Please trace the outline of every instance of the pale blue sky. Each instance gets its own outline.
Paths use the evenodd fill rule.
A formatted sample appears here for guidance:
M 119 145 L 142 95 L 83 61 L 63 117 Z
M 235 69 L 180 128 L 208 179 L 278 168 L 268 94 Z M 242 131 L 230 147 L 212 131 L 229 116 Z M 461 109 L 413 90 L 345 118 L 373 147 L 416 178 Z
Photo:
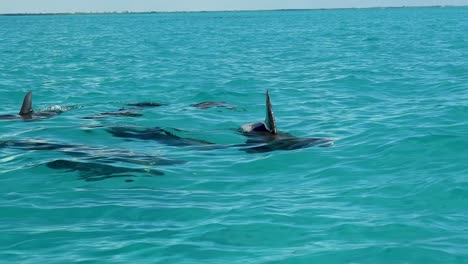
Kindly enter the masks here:
M 314 8 L 362 7 L 406 6 L 433 5 L 468 5 L 468 0 L 0 0 L 0 13 L 33 13 L 56 12 L 82 12 L 137 11 L 203 11 L 226 10 L 250 10 L 273 9 L 291 9 Z

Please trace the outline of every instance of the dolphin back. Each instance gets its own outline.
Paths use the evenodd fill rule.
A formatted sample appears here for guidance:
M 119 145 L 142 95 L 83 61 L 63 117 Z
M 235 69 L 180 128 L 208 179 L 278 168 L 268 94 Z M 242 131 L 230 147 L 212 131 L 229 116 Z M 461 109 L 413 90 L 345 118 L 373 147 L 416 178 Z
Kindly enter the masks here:
M 267 89 L 266 96 L 266 113 L 265 124 L 270 133 L 275 134 L 277 134 L 277 130 L 276 123 L 273 110 L 272 107 L 271 99 L 270 98 L 269 92 Z
M 33 112 L 32 105 L 32 93 L 33 92 L 29 91 L 24 98 L 23 103 L 21 109 L 19 113 L 19 115 L 23 116 L 31 114 Z

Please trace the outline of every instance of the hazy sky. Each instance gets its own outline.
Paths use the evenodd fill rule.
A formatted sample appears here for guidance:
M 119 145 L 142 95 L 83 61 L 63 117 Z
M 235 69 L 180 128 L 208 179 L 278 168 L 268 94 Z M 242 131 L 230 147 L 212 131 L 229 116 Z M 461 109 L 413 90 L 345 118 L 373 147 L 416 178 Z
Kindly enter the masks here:
M 32 13 L 55 12 L 80 12 L 125 11 L 202 11 L 225 10 L 247 10 L 270 9 L 286 9 L 319 8 L 354 7 L 397 6 L 434 5 L 468 5 L 468 0 L 0 0 L 0 13 Z

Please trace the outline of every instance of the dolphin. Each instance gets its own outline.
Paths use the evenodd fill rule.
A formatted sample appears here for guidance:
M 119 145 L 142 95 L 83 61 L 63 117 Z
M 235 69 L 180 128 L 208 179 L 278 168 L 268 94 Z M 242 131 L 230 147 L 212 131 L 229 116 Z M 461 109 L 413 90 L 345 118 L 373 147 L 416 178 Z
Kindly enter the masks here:
M 113 111 L 101 113 L 93 116 L 87 116 L 82 118 L 85 119 L 99 119 L 111 116 L 124 117 L 140 117 L 144 115 L 142 114 L 134 111 L 142 110 L 140 109 L 159 107 L 164 105 L 159 103 L 153 102 L 139 102 L 137 103 L 127 103 L 126 106 L 131 106 L 131 108 L 127 108 L 123 107 L 116 111 Z
M 29 139 L 27 140 L 0 140 L 0 149 L 13 149 L 31 151 L 55 151 L 69 156 L 98 161 L 102 163 L 117 163 L 121 162 L 139 165 L 145 165 L 158 166 L 184 164 L 184 161 L 170 159 L 153 155 L 136 153 L 128 150 L 116 149 L 106 147 L 79 145 L 56 142 L 51 142 L 43 140 L 33 139 Z
M 180 137 L 169 131 L 159 127 L 150 128 L 128 127 L 111 127 L 107 128 L 107 132 L 115 137 L 136 139 L 143 140 L 152 140 L 164 145 L 181 147 L 192 146 L 198 147 L 215 146 L 215 144 L 207 141 L 189 138 Z
M 88 181 L 98 181 L 107 179 L 111 178 L 124 177 L 135 177 L 135 174 L 149 174 L 155 176 L 161 176 L 165 174 L 160 171 L 152 169 L 140 168 L 130 168 L 121 166 L 104 164 L 95 162 L 84 162 L 73 160 L 67 160 L 59 159 L 46 163 L 47 167 L 52 169 L 72 171 L 78 171 L 81 179 Z M 124 181 L 127 182 L 134 182 L 130 178 Z
M 153 102 L 139 102 L 137 103 L 129 103 L 125 105 L 130 106 L 142 108 L 150 108 L 159 107 L 163 105 L 164 104 Z
M 94 116 L 88 116 L 81 118 L 84 119 L 99 119 L 104 118 L 110 116 L 130 117 L 139 117 L 143 116 L 143 114 L 134 112 L 130 110 L 125 109 L 125 108 L 118 109 L 120 110 L 109 112 L 104 112 Z
M 25 120 L 29 120 L 27 121 L 34 120 L 45 119 L 53 117 L 64 112 L 63 110 L 50 110 L 38 112 L 35 112 L 32 107 L 32 93 L 30 90 L 25 96 L 19 113 L 16 115 L 9 114 L 5 115 L 0 115 L 0 120 L 16 120 L 20 119 Z
M 200 109 L 207 109 L 216 107 L 219 108 L 224 108 L 232 110 L 236 110 L 236 107 L 225 102 L 206 101 L 204 102 L 193 104 L 190 106 Z
M 243 150 L 249 153 L 253 153 L 268 152 L 278 150 L 292 150 L 316 146 L 324 147 L 333 145 L 333 140 L 328 138 L 319 138 L 311 137 L 299 138 L 287 133 L 279 132 L 277 128 L 277 125 L 268 89 L 266 92 L 266 116 L 264 122 L 259 122 L 248 124 L 241 126 L 241 133 L 248 138 L 248 139 L 244 146 Z
M 198 103 L 192 104 L 190 106 L 200 109 L 207 109 L 217 107 L 221 108 L 225 108 L 233 110 L 237 108 L 233 105 L 229 104 L 225 102 L 207 101 L 206 101 Z M 154 102 L 139 102 L 135 103 L 128 103 L 125 105 L 130 106 L 137 108 L 153 108 L 158 107 L 166 105 L 165 104 Z
M 79 172 L 80 178 L 86 181 L 95 181 L 118 177 L 134 177 L 138 175 L 146 175 L 157 176 L 164 175 L 164 172 L 154 169 L 158 166 L 184 164 L 184 161 L 170 159 L 148 154 L 139 154 L 131 151 L 119 149 L 113 149 L 105 147 L 97 147 L 82 145 L 78 145 L 54 142 L 50 142 L 42 140 L 0 140 L 0 149 L 11 149 L 31 151 L 55 151 L 73 157 L 72 161 L 64 158 L 46 162 L 46 166 L 52 169 L 58 169 Z M 132 179 L 126 179 L 125 182 L 132 182 Z

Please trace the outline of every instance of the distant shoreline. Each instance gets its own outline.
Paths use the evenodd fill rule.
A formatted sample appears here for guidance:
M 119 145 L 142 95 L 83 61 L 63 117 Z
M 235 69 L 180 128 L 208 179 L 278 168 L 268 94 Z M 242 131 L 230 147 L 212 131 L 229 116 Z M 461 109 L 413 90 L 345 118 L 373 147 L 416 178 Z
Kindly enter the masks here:
M 379 7 L 365 7 L 361 8 L 357 7 L 341 8 L 330 8 L 296 9 L 276 9 L 254 10 L 230 10 L 208 11 L 140 11 L 125 11 L 103 12 L 65 12 L 53 13 L 55 12 L 47 13 L 0 13 L 0 16 L 44 16 L 67 15 L 93 15 L 126 14 L 157 14 L 190 13 L 205 13 L 228 12 L 261 12 L 284 11 L 305 11 L 328 10 L 350 10 L 357 9 L 355 10 L 378 9 L 395 9 L 418 8 L 444 8 L 463 7 L 467 7 L 468 5 L 434 5 L 430 6 L 401 6 Z

